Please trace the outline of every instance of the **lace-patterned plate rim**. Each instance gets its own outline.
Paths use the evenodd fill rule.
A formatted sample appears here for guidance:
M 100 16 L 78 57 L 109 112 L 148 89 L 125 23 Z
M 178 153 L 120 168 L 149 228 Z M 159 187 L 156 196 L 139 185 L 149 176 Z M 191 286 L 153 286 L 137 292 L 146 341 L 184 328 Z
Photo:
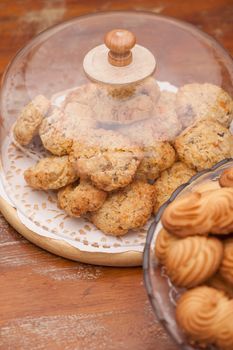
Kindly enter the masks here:
M 20 219 L 16 209 L 7 201 L 0 195 L 0 208 L 1 212 L 10 225 L 14 227 L 21 235 L 31 242 L 40 247 L 52 253 L 68 259 L 90 264 L 109 266 L 127 267 L 136 266 L 141 266 L 142 262 L 142 252 L 134 250 L 116 253 L 89 251 L 80 250 L 69 243 L 69 240 L 62 239 L 58 236 L 54 238 L 43 236 L 29 229 Z
M 148 231 L 143 257 L 143 262 L 144 282 L 151 305 L 158 319 L 170 335 L 178 345 L 181 350 L 194 350 L 198 348 L 188 343 L 187 339 L 181 331 L 176 323 L 175 316 L 175 306 L 177 298 L 181 295 L 184 290 L 175 287 L 164 272 L 162 267 L 159 265 L 155 255 L 155 244 L 157 236 L 162 226 L 161 221 L 161 217 L 166 207 L 178 196 L 207 181 L 217 181 L 221 173 L 226 169 L 233 166 L 233 158 L 227 158 L 214 165 L 212 168 L 201 171 L 195 175 L 186 183 L 178 187 L 167 201 L 160 208 L 155 218 Z M 158 285 L 158 281 L 156 281 L 157 289 L 154 288 L 156 275 L 159 279 L 162 285 Z M 161 290 L 165 295 L 166 303 L 162 302 Z M 218 350 L 212 346 L 208 346 L 205 350 Z
M 77 248 L 83 251 L 98 252 L 121 253 L 129 251 L 134 251 L 142 253 L 144 246 L 147 230 L 149 223 L 143 228 L 139 230 L 133 231 L 122 237 L 106 236 L 92 224 L 82 218 L 76 219 L 68 217 L 62 210 L 57 207 L 56 195 L 52 192 L 50 193 L 33 190 L 27 186 L 23 178 L 23 171 L 35 161 L 34 157 L 30 157 L 31 148 L 25 155 L 24 150 L 18 148 L 9 136 L 2 142 L 2 158 L 3 168 L 0 172 L 0 196 L 2 188 L 2 197 L 6 199 L 13 207 L 17 208 L 17 213 L 21 221 L 32 231 L 44 236 L 57 239 L 60 238 Z M 33 156 L 36 151 L 36 143 L 32 148 Z
M 6 182 L 5 175 L 2 164 L 2 159 L 0 163 L 0 209 L 7 220 L 15 229 L 27 239 L 37 245 L 53 253 L 70 259 L 93 264 L 111 266 L 141 266 L 142 262 L 142 253 L 144 246 L 146 230 L 142 241 L 134 245 L 132 241 L 125 244 L 119 240 L 119 244 L 113 245 L 113 249 L 108 245 L 108 238 L 105 240 L 107 243 L 102 242 L 102 247 L 94 244 L 88 244 L 87 240 L 85 240 L 85 235 L 83 242 L 79 240 L 76 241 L 67 237 L 63 237 L 51 232 L 44 230 L 43 226 L 36 226 L 18 207 L 18 203 L 13 200 L 16 199 L 8 195 L 13 193 L 5 190 L 7 186 L 11 189 L 8 182 Z M 16 183 L 17 189 L 18 187 L 20 192 L 20 185 Z M 23 198 L 21 195 L 19 201 Z M 17 168 L 12 171 L 18 170 Z

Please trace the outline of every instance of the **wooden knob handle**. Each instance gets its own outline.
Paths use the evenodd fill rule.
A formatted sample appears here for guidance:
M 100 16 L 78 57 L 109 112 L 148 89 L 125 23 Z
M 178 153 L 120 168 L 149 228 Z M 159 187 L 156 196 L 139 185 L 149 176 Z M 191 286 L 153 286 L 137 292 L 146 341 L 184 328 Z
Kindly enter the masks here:
M 115 66 L 116 66 L 120 67 L 129 65 L 132 61 L 132 54 L 131 50 L 134 46 L 136 42 L 136 38 L 134 34 L 131 32 L 127 30 L 120 29 L 116 29 L 111 31 L 106 34 L 104 39 L 105 45 L 109 48 L 108 59 L 109 63 Z

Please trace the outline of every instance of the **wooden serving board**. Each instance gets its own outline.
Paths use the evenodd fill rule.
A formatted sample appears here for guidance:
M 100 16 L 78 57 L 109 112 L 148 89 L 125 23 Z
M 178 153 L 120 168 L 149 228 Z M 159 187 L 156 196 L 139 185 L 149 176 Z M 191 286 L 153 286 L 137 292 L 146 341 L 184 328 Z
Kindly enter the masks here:
M 88 252 L 82 251 L 70 245 L 64 241 L 60 239 L 54 239 L 42 236 L 32 231 L 25 226 L 20 220 L 17 214 L 17 211 L 0 196 L 0 210 L 7 221 L 23 236 L 31 242 L 44 249 L 59 256 L 67 258 L 73 260 L 86 263 L 98 265 L 111 266 L 119 266 L 124 267 L 137 266 L 141 266 L 142 262 L 142 253 L 134 251 L 130 251 L 121 253 L 116 253 Z

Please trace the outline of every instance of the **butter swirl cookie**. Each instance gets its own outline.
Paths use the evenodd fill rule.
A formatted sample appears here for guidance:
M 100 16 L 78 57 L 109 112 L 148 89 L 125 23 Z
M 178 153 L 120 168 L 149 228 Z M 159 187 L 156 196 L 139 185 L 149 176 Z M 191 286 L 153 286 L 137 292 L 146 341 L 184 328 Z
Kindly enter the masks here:
M 166 252 L 164 262 L 167 273 L 173 283 L 178 286 L 181 287 L 191 288 L 201 284 L 213 276 L 220 266 L 223 254 L 223 246 L 219 239 L 214 238 L 195 236 L 182 239 L 177 239 L 174 243 L 169 245 Z
M 227 282 L 221 275 L 218 270 L 218 272 L 205 283 L 209 286 L 221 291 L 225 293 L 228 297 L 233 299 L 233 291 L 232 284 Z
M 213 322 L 217 319 L 218 311 L 218 307 L 221 300 L 224 299 L 228 300 L 223 293 L 212 288 L 204 286 L 200 286 L 190 290 L 184 293 L 178 301 L 176 311 L 176 318 L 178 323 L 182 329 L 187 335 L 191 341 L 195 341 L 201 343 L 202 345 L 211 344 L 215 342 L 216 336 L 216 331 L 213 326 Z
M 156 240 L 155 251 L 156 256 L 161 264 L 164 264 L 167 256 L 167 252 L 169 251 L 169 247 L 175 242 L 179 239 L 179 238 L 169 233 L 164 229 L 162 228 L 159 233 Z
M 192 192 L 196 192 L 201 193 L 213 190 L 219 189 L 220 187 L 219 183 L 218 181 L 208 180 L 194 186 L 191 190 Z
M 72 184 L 65 187 L 58 191 L 58 203 L 59 207 L 65 211 L 68 215 L 76 217 L 80 217 L 88 212 L 96 211 L 102 206 L 106 199 L 107 193 L 94 187 L 89 181 L 81 180 L 79 184 Z
M 233 288 L 233 238 L 225 241 L 224 242 L 224 247 L 223 258 L 220 269 L 220 274 L 225 280 L 231 284 L 232 284 L 232 290 Z
M 224 297 L 219 301 L 219 302 L 216 316 L 214 317 L 212 327 L 215 333 L 215 343 L 219 349 L 226 350 L 232 350 L 233 348 L 233 299 L 230 300 Z
M 190 193 L 174 200 L 165 210 L 162 217 L 162 221 L 164 228 L 170 232 L 182 237 L 194 235 L 207 235 L 208 233 L 219 234 L 227 234 L 233 231 L 233 188 L 221 188 L 216 190 L 199 193 L 196 192 Z
M 29 186 L 35 189 L 42 190 L 53 190 L 58 189 L 71 183 L 78 179 L 78 175 L 72 165 L 69 161 L 68 156 L 64 156 L 62 157 L 48 157 L 42 159 L 33 166 L 28 169 L 24 172 L 24 176 L 25 180 Z
M 221 175 L 219 179 L 219 183 L 221 187 L 233 187 L 233 168 L 228 168 L 230 169 L 226 169 Z
M 50 101 L 46 99 L 43 95 L 39 95 L 33 99 L 29 104 L 25 106 L 15 124 L 13 130 L 13 134 L 15 139 L 19 144 L 23 145 L 27 145 L 30 143 L 34 136 L 38 134 L 39 127 L 49 109 L 50 105 Z

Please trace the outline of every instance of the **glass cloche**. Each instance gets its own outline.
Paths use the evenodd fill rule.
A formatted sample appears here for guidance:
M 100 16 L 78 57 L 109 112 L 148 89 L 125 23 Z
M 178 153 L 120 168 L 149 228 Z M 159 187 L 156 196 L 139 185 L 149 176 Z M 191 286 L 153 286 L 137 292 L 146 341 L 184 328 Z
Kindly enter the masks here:
M 1 185 L 3 193 L 19 212 L 26 222 L 30 221 L 32 230 L 39 225 L 41 231 L 72 239 L 83 244 L 89 243 L 93 249 L 108 247 L 119 248 L 123 243 L 124 249 L 143 249 L 147 228 L 155 213 L 177 187 L 199 171 L 210 167 L 223 159 L 231 157 L 233 142 L 231 127 L 233 116 L 232 83 L 233 71 L 232 60 L 222 47 L 209 37 L 192 26 L 173 19 L 142 12 L 107 12 L 77 18 L 46 30 L 33 39 L 16 56 L 7 69 L 3 78 L 1 94 L 1 164 Z

